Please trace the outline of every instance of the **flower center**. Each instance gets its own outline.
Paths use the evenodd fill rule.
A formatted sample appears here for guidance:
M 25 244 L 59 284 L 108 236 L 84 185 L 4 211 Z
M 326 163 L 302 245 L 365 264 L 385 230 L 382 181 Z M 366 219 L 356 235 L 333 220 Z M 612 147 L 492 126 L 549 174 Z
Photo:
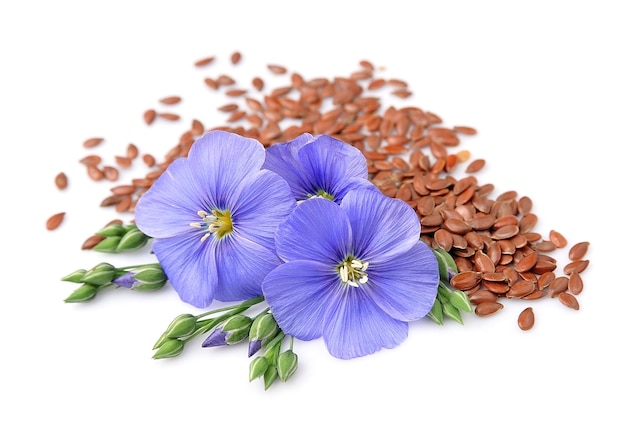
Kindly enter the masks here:
M 329 200 L 334 201 L 334 196 L 331 194 L 327 192 L 322 189 L 318 189 L 315 194 L 311 194 L 311 193 L 308 194 L 308 198 L 317 197 L 319 197 L 324 198 Z
M 189 224 L 193 227 L 206 230 L 206 234 L 202 236 L 201 241 L 204 241 L 213 234 L 219 239 L 224 237 L 233 231 L 233 224 L 230 210 L 221 210 L 213 209 L 211 213 L 201 210 L 197 212 L 198 216 L 202 219 L 202 222 L 194 222 Z
M 359 260 L 350 255 L 342 262 L 337 267 L 337 269 L 342 283 L 346 284 L 353 287 L 359 287 L 359 284 L 364 284 L 369 280 L 366 271 L 369 265 L 368 262 Z

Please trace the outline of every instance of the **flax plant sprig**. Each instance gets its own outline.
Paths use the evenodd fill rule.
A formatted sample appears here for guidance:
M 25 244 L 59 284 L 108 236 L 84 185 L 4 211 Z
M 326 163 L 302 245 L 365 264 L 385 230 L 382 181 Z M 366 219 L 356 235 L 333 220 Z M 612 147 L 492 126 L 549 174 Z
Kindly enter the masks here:
M 120 267 L 116 267 L 106 262 L 102 262 L 89 269 L 79 269 L 65 276 L 60 280 L 64 281 L 81 284 L 79 288 L 75 289 L 64 301 L 67 303 L 73 303 L 86 302 L 92 300 L 102 290 L 109 287 L 122 287 L 137 291 L 146 292 L 150 292 L 161 288 L 167 283 L 167 278 L 160 264 L 158 263 Z
M 293 351 L 293 337 L 288 337 L 279 327 L 267 307 L 259 313 L 250 316 L 243 313 L 264 301 L 264 297 L 258 296 L 243 302 L 207 311 L 198 315 L 182 314 L 173 319 L 154 345 L 153 359 L 161 359 L 177 357 L 182 353 L 187 343 L 196 337 L 207 334 L 202 343 L 203 348 L 230 346 L 248 342 L 248 357 L 254 357 L 249 364 L 249 381 L 262 378 L 266 390 L 279 378 L 283 383 L 293 375 L 297 368 L 298 357 Z M 283 350 L 283 343 L 287 338 L 291 338 L 288 349 Z
M 104 238 L 93 247 L 94 251 L 109 253 L 119 253 L 137 250 L 145 246 L 150 238 L 133 223 L 125 225 L 117 222 L 112 222 L 94 234 Z

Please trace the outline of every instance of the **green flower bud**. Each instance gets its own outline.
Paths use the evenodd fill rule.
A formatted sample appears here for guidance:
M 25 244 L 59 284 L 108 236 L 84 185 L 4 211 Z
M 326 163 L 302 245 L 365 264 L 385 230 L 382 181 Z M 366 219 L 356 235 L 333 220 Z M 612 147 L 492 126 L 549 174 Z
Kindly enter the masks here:
M 269 366 L 268 360 L 264 357 L 260 356 L 252 360 L 249 366 L 249 380 L 250 382 L 260 377 L 265 373 Z
M 435 298 L 433 306 L 428 314 L 428 317 L 434 321 L 436 323 L 440 325 L 443 325 L 443 310 L 442 305 L 438 298 Z
M 171 358 L 179 355 L 183 351 L 184 347 L 184 342 L 178 339 L 170 339 L 168 338 L 162 342 L 158 347 L 154 355 L 153 354 L 153 359 Z
M 289 349 L 279 355 L 276 367 L 279 378 L 284 382 L 293 375 L 297 368 L 298 356 L 290 349 Z
M 450 294 L 448 298 L 450 303 L 459 310 L 470 313 L 473 312 L 473 308 L 468 296 L 463 291 L 457 290 L 453 290 L 451 294 Z
M 93 248 L 94 251 L 102 252 L 107 253 L 117 253 L 117 247 L 121 239 L 121 236 L 112 236 L 106 238 L 101 241 L 95 246 Z
M 170 339 L 167 335 L 167 331 L 163 333 L 162 333 L 158 340 L 154 344 L 152 349 L 155 350 L 162 346 L 161 345 L 167 340 Z
M 117 223 L 112 223 L 101 229 L 100 231 L 96 232 L 96 234 L 105 237 L 122 236 L 126 233 L 126 229 L 121 224 Z
M 162 284 L 166 282 L 167 278 L 160 264 L 150 264 L 141 266 L 135 268 L 133 277 L 138 281 L 142 283 L 149 284 Z
M 278 377 L 278 372 L 276 366 L 272 365 L 270 365 L 266 370 L 263 375 L 264 379 L 264 386 L 265 390 L 268 390 L 269 388 L 274 382 Z
M 144 284 L 137 284 L 131 288 L 134 289 L 132 290 L 147 292 L 153 291 L 159 289 L 163 287 L 165 282 L 161 283 L 157 283 L 149 284 L 148 283 Z
M 272 365 L 276 365 L 281 347 L 282 341 L 284 337 L 279 338 L 281 339 L 275 338 L 268 344 L 264 355 Z
M 252 319 L 244 315 L 234 315 L 234 316 L 225 321 L 221 327 L 221 331 L 226 334 L 225 340 L 228 345 L 236 344 L 244 340 L 248 337 L 250 329 L 252 323 Z
M 442 304 L 442 306 L 443 314 L 448 317 L 453 319 L 459 323 L 459 324 L 463 324 L 463 323 L 460 312 L 457 308 L 450 303 L 448 302 Z
M 83 269 L 79 269 L 63 277 L 61 280 L 64 281 L 75 283 L 82 283 L 82 279 L 83 277 L 87 272 L 87 270 Z
M 277 324 L 272 314 L 270 313 L 265 313 L 258 316 L 254 319 L 250 328 L 249 339 L 252 341 L 268 341 L 272 338 L 278 333 L 279 329 Z
M 68 296 L 64 301 L 67 303 L 72 303 L 85 302 L 95 297 L 99 288 L 99 286 L 87 283 L 86 282 Z
M 444 250 L 440 248 L 433 249 L 433 252 L 437 260 L 439 269 L 440 279 L 444 281 L 449 281 L 452 276 L 458 272 L 458 269 L 454 260 L 450 254 Z
M 112 279 L 114 279 L 116 275 L 116 268 L 112 265 L 104 262 L 97 265 L 87 272 L 83 277 L 82 282 L 100 286 L 111 283 Z
M 166 338 L 181 338 L 186 337 L 190 335 L 195 332 L 197 323 L 197 319 L 194 315 L 188 314 L 181 314 L 174 319 L 170 324 L 165 333 Z
M 138 249 L 144 246 L 148 242 L 149 237 L 135 227 L 126 232 L 126 234 L 122 236 L 116 248 L 116 252 L 128 251 Z

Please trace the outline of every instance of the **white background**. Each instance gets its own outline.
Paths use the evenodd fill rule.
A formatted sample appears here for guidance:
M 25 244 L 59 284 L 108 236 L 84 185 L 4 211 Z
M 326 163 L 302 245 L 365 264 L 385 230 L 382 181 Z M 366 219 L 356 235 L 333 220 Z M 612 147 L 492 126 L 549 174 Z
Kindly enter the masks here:
M 625 388 L 623 250 L 623 181 L 625 108 L 624 15 L 617 1 L 366 1 L 360 2 L 318 1 L 307 3 L 268 0 L 227 2 L 193 1 L 3 2 L 0 8 L 0 117 L 3 273 L 0 307 L 1 355 L 0 388 L 0 431 L 10 433 L 57 432 L 270 432 L 508 432 L 623 432 L 623 392 Z M 248 362 L 244 347 L 202 349 L 198 340 L 176 359 L 152 361 L 152 344 L 176 314 L 195 311 L 179 301 L 172 289 L 149 294 L 110 290 L 88 304 L 68 305 L 62 301 L 76 286 L 59 279 L 70 272 L 106 260 L 121 266 L 151 259 L 138 255 L 115 257 L 80 250 L 83 240 L 116 215 L 98 206 L 112 184 L 90 182 L 78 160 L 90 152 L 81 147 L 86 138 L 100 136 L 107 140 L 96 152 L 111 160 L 131 142 L 161 158 L 194 117 L 212 127 L 226 118 L 215 109 L 224 101 L 204 85 L 203 78 L 227 71 L 247 85 L 254 75 L 269 76 L 264 65 L 277 62 L 309 78 L 349 75 L 364 58 L 385 69 L 380 75 L 407 80 L 415 97 L 394 104 L 412 104 L 440 115 L 446 125 L 470 125 L 480 133 L 460 146 L 488 163 L 479 180 L 496 185 L 496 193 L 512 190 L 532 198 L 541 234 L 555 228 L 571 242 L 591 242 L 580 311 L 570 310 L 552 298 L 530 303 L 507 301 L 503 311 L 489 318 L 465 317 L 465 326 L 448 321 L 442 328 L 427 320 L 412 324 L 408 340 L 398 348 L 348 362 L 331 358 L 321 341 L 295 343 L 301 366 L 293 378 L 264 392 L 261 381 L 247 382 Z M 158 122 L 148 128 L 141 113 L 172 93 L 183 96 L 183 103 L 171 109 L 184 117 L 179 123 Z M 535 308 L 536 326 L 526 333 L 517 328 L 517 314 L 529 304 Z M 48 215 L 67 211 L 65 223 L 53 233 L 44 228 Z M 60 193 L 52 181 L 61 170 L 70 176 L 70 188 Z M 196 69 L 193 62 L 210 54 L 219 58 L 210 68 Z M 244 54 L 241 64 L 233 68 L 227 59 L 236 50 Z

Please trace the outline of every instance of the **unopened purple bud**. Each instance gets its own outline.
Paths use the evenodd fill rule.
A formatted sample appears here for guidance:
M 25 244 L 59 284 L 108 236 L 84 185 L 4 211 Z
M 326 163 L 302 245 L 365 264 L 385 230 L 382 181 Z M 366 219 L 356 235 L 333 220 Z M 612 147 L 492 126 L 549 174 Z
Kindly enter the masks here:
M 226 339 L 227 337 L 227 333 L 222 331 L 222 326 L 214 330 L 205 340 L 202 344 L 202 347 L 214 347 L 227 345 Z
M 132 272 L 127 272 L 121 276 L 114 279 L 113 279 L 112 283 L 113 283 L 119 286 L 127 288 L 132 288 L 133 286 L 137 281 L 134 277 L 134 273 Z
M 248 356 L 250 357 L 257 353 L 261 348 L 262 344 L 262 340 L 251 340 L 249 341 L 248 350 Z

